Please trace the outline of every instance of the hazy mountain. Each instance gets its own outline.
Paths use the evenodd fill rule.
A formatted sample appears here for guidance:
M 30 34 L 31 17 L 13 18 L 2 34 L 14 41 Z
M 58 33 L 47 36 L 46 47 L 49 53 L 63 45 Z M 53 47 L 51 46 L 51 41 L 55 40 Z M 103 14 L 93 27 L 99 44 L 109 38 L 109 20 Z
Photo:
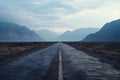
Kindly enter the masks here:
M 45 40 L 48 41 L 56 41 L 58 36 L 60 35 L 60 34 L 47 30 L 40 30 L 36 32 Z
M 88 35 L 83 41 L 120 41 L 120 19 L 118 20 L 116 20 L 106 24 L 101 28 L 101 30 L 93 34 Z
M 88 34 L 97 32 L 99 29 L 97 28 L 83 28 L 76 30 L 72 31 L 68 31 L 64 33 L 59 37 L 58 36 L 58 40 L 63 41 L 80 41 L 85 38 Z
M 39 41 L 44 40 L 42 38 L 33 31 L 23 26 L 18 25 L 13 23 L 1 22 L 0 23 L 0 41 L 5 41 L 3 42 L 8 41 L 8 42 L 11 41 L 9 42 L 14 41 Z

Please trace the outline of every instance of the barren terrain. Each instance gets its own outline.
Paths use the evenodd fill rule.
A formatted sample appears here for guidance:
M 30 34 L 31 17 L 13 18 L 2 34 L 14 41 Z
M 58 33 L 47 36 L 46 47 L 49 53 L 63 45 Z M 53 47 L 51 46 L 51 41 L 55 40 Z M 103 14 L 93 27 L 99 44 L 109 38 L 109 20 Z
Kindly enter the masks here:
M 12 42 L 7 42 L 9 43 L 0 43 L 0 64 L 8 61 L 12 59 L 20 56 L 25 55 L 31 52 L 33 52 L 37 50 L 40 50 L 49 46 L 55 43 L 53 42 L 43 42 L 45 43 L 41 42 L 14 42 L 16 43 Z

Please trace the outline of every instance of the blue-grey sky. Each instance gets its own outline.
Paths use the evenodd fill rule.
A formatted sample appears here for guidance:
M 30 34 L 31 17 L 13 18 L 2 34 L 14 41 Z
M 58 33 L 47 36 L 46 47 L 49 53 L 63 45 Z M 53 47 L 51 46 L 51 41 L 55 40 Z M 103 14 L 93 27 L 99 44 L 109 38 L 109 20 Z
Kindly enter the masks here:
M 74 29 L 90 27 L 100 28 L 107 22 L 111 22 L 109 21 L 115 20 L 120 18 L 120 0 L 0 0 L 0 21 L 4 21 L 11 22 L 26 26 L 34 30 L 46 29 L 51 30 L 57 32 L 63 32 L 67 30 L 74 30 Z

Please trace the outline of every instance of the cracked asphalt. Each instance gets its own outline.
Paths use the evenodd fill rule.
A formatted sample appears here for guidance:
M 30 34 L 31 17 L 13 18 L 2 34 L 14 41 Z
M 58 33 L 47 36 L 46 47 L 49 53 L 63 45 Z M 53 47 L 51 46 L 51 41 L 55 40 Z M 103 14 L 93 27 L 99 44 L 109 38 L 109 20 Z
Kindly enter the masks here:
M 99 60 L 99 58 L 94 58 L 96 57 L 91 56 L 84 52 L 76 50 L 76 49 L 63 43 L 57 43 L 49 47 L 39 51 L 37 51 L 28 55 L 22 57 L 10 62 L 0 66 L 0 80 L 58 80 L 59 74 L 59 50 L 61 51 L 61 55 L 62 61 L 61 59 L 62 69 L 61 74 L 63 74 L 63 78 L 60 79 L 67 80 L 120 80 L 120 71 L 114 68 L 112 65 Z

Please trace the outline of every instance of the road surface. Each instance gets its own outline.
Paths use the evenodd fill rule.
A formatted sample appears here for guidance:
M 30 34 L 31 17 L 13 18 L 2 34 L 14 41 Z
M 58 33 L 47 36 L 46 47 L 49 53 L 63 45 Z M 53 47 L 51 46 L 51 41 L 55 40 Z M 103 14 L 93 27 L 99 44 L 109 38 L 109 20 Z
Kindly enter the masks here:
M 5 64 L 0 66 L 0 80 L 120 80 L 120 71 L 116 69 L 111 65 L 100 61 L 99 59 L 89 55 L 84 52 L 76 50 L 76 49 L 65 44 L 61 43 L 58 43 L 39 51 L 37 51 L 33 53 L 20 58 Z

